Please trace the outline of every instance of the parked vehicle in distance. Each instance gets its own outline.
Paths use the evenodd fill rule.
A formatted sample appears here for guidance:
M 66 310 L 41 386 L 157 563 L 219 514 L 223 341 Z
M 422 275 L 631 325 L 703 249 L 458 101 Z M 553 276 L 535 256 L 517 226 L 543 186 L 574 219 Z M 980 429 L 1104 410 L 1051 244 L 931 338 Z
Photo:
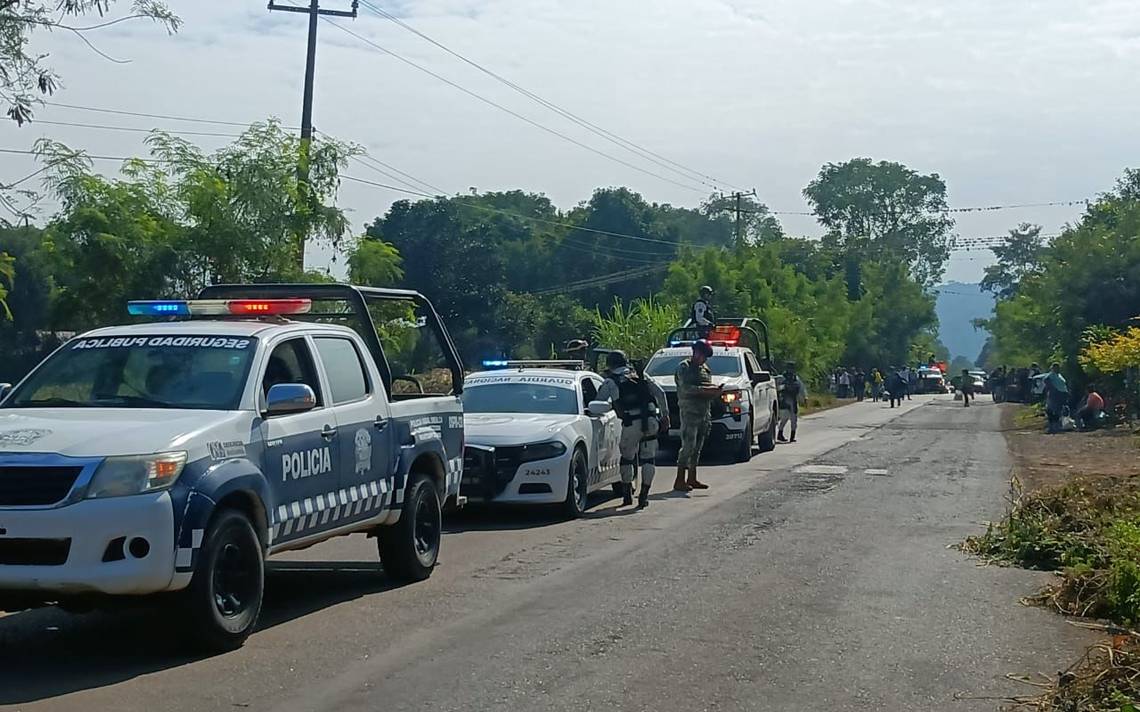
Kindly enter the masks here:
M 919 393 L 939 393 L 944 394 L 950 392 L 950 388 L 941 369 L 926 367 L 921 367 L 918 369 L 919 381 Z
M 419 581 L 431 575 L 439 553 L 442 502 L 458 500 L 463 438 L 462 364 L 442 322 L 428 300 L 416 292 L 331 285 L 210 286 L 195 300 L 131 302 L 128 313 L 160 321 L 103 328 L 75 337 L 46 359 L 0 400 L 0 610 L 55 603 L 70 606 L 98 605 L 109 600 L 169 593 L 178 610 L 171 614 L 201 646 L 217 650 L 240 646 L 256 625 L 263 600 L 265 557 L 343 535 L 365 533 L 378 539 L 378 552 L 387 575 L 403 581 Z M 416 344 L 417 362 L 400 352 L 384 353 L 372 314 L 392 313 L 384 328 Z M 433 368 L 452 383 L 432 393 L 417 374 Z

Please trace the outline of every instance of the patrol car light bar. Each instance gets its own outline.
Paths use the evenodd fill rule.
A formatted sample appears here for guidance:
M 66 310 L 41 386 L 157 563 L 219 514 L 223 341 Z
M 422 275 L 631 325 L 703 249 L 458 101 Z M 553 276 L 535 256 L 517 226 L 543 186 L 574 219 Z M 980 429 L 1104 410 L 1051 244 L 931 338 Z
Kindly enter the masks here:
M 585 367 L 585 362 L 578 360 L 484 360 L 482 364 L 484 368 L 490 370 L 495 369 L 524 368 L 561 368 L 575 370 L 583 370 Z
M 710 345 L 719 346 L 738 346 L 741 340 L 741 330 L 734 326 L 721 325 L 711 328 L 704 338 Z M 701 337 L 699 328 L 687 329 L 682 333 L 681 338 L 671 340 L 668 345 L 673 346 L 690 345 Z
M 207 299 L 203 300 L 149 300 L 128 302 L 128 314 L 136 316 L 263 316 L 305 314 L 310 312 L 312 305 L 311 299 L 250 299 L 216 300 Z

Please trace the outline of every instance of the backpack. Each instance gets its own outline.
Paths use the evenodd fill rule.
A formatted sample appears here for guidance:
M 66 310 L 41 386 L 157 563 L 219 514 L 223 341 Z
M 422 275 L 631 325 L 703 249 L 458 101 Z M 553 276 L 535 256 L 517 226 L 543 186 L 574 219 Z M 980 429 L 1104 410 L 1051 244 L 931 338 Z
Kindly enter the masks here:
M 615 410 L 625 426 L 639 418 L 646 421 L 650 414 L 649 405 L 652 400 L 647 381 L 627 375 L 622 377 L 613 377 L 619 388 L 619 395 L 615 402 Z

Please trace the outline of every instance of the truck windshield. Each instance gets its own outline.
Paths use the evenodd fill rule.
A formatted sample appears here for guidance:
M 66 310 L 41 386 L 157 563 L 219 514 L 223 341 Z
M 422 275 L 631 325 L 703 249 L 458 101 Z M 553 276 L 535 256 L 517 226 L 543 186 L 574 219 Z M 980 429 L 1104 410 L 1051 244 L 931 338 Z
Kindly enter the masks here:
M 464 413 L 517 413 L 540 414 L 578 414 L 578 404 L 575 391 L 571 388 L 525 383 L 501 383 L 492 385 L 470 386 L 466 387 L 462 395 Z
M 714 355 L 708 359 L 706 363 L 713 375 L 728 377 L 739 377 L 742 372 L 740 358 L 735 356 Z M 646 374 L 653 377 L 673 376 L 681 362 L 689 356 L 662 356 L 651 359 L 646 367 Z
M 48 407 L 166 408 L 218 410 L 232 410 L 237 408 L 256 348 L 256 339 L 212 336 L 133 336 L 126 337 L 83 338 L 72 341 L 60 349 L 11 394 L 4 406 L 19 408 Z

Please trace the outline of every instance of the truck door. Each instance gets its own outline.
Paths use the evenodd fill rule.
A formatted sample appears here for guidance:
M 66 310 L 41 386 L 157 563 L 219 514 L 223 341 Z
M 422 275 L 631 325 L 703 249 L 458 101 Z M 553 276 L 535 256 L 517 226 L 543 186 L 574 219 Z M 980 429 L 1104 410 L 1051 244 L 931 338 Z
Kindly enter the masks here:
M 316 336 L 313 340 L 328 383 L 328 399 L 337 420 L 339 456 L 339 487 L 344 493 L 341 504 L 348 512 L 341 515 L 337 526 L 374 517 L 393 502 L 394 469 L 389 407 L 380 379 L 367 367 L 359 345 L 347 336 Z
M 267 417 L 261 423 L 264 451 L 263 469 L 274 495 L 274 522 L 277 526 L 274 543 L 306 536 L 322 529 L 320 518 L 329 494 L 338 489 L 339 454 L 337 421 L 323 389 L 308 341 L 302 335 L 277 343 L 263 367 L 261 383 L 263 397 L 271 386 L 284 383 L 300 383 L 312 387 L 317 399 L 317 408 L 307 412 Z
M 746 352 L 745 357 L 746 370 L 751 386 L 751 399 L 754 428 L 756 432 L 761 432 L 769 427 L 774 389 L 770 374 L 768 381 L 764 382 L 759 381 L 762 370 L 757 360 L 753 354 Z

